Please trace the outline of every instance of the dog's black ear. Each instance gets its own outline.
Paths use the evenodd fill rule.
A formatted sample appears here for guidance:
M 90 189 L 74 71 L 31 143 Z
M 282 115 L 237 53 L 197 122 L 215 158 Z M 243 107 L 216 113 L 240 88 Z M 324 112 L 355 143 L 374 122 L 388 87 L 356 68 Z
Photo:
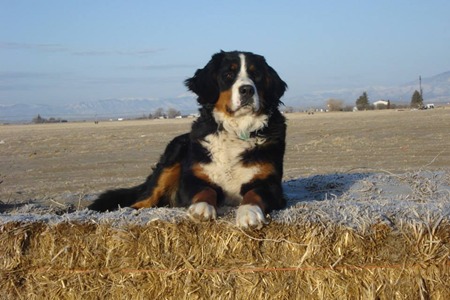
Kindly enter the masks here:
M 282 80 L 274 69 L 268 65 L 267 64 L 266 85 L 266 89 L 271 96 L 272 97 L 271 101 L 278 101 L 278 103 L 281 103 L 280 99 L 284 94 L 287 89 L 287 84 Z
M 219 68 L 224 56 L 224 52 L 222 50 L 221 52 L 214 54 L 211 59 L 203 69 L 199 69 L 195 72 L 194 76 L 186 80 L 185 79 L 185 84 L 188 89 L 198 95 L 197 101 L 202 105 L 209 103 L 215 103 L 219 96 L 219 88 L 217 80 Z

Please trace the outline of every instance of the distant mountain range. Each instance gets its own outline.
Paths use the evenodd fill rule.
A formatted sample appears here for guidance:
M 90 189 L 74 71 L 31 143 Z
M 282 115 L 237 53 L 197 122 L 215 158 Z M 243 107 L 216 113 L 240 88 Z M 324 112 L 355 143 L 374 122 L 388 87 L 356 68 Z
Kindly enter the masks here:
M 185 114 L 196 112 L 198 107 L 195 100 L 195 96 L 190 93 L 181 97 L 166 99 L 110 99 L 79 103 L 60 106 L 52 105 L 21 104 L 5 105 L 0 105 L 0 122 L 29 122 L 39 114 L 46 119 L 51 117 L 72 120 L 84 120 L 115 118 L 121 117 L 126 118 L 135 118 L 152 113 L 159 108 L 167 109 L 174 108 Z M 367 92 L 371 103 L 382 99 L 398 104 L 408 104 L 414 91 L 419 89 L 419 80 L 396 86 L 376 86 L 356 88 L 346 88 L 335 90 L 319 91 L 298 96 L 292 96 L 282 99 L 286 106 L 291 106 L 295 108 L 324 107 L 327 100 L 331 98 L 343 100 L 348 105 L 353 105 L 358 97 L 365 91 Z M 450 71 L 434 76 L 422 79 L 423 94 L 425 103 L 441 104 L 450 102 Z
M 0 105 L 0 122 L 29 122 L 39 114 L 41 117 L 46 118 L 54 117 L 69 120 L 87 120 L 117 118 L 135 118 L 149 115 L 154 112 L 159 108 L 163 108 L 165 112 L 170 108 L 178 109 L 182 114 L 189 114 L 197 111 L 197 107 L 194 95 L 190 95 L 171 99 L 108 99 L 89 102 L 81 102 L 62 106 L 50 105 L 23 104 L 5 105 Z

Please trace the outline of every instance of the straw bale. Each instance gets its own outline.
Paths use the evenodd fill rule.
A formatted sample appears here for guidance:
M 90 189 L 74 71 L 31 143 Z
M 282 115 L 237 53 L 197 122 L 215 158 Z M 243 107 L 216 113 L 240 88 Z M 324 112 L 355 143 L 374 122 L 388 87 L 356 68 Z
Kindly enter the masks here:
M 450 223 L 438 220 L 432 223 L 375 224 L 363 231 L 337 225 L 314 223 L 287 225 L 274 222 L 260 231 L 242 231 L 226 221 L 205 223 L 155 221 L 148 224 L 117 227 L 91 222 L 69 222 L 56 224 L 34 223 L 7 223 L 0 227 L 2 250 L 0 285 L 5 296 L 14 299 L 94 299 L 98 298 L 131 299 L 153 298 L 176 299 L 293 299 L 297 298 L 342 299 L 449 299 L 450 265 Z
M 285 182 L 284 186 L 288 201 L 288 208 L 272 213 L 270 224 L 259 231 L 242 231 L 234 225 L 235 209 L 223 208 L 218 213 L 219 219 L 213 222 L 195 223 L 186 218 L 185 208 L 153 208 L 136 211 L 128 208 L 109 213 L 97 213 L 82 208 L 69 214 L 52 208 L 38 207 L 31 203 L 0 214 L 0 298 L 13 299 L 257 299 L 450 299 L 450 173 L 446 170 L 434 172 L 423 171 L 403 174 L 354 173 L 322 175 Z

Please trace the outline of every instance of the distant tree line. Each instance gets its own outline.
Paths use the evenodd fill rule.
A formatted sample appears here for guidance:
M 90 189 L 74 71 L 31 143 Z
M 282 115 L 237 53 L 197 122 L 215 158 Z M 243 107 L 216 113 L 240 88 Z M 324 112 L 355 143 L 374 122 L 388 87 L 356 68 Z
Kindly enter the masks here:
M 409 106 L 405 105 L 401 106 L 401 105 L 392 104 L 390 100 L 386 100 L 387 104 L 380 104 L 376 105 L 370 104 L 367 92 L 363 92 L 363 93 L 356 101 L 356 107 L 358 110 L 362 110 L 385 109 L 406 108 Z M 415 90 L 411 98 L 411 99 L 409 107 L 412 108 L 423 108 L 424 105 L 422 95 L 416 90 Z
M 390 109 L 409 108 L 416 108 L 420 109 L 424 107 L 422 95 L 416 89 L 413 94 L 409 105 L 402 105 L 394 104 L 389 100 L 383 101 L 386 103 L 376 103 L 376 105 L 370 103 L 369 98 L 367 92 L 363 92 L 363 94 L 356 99 L 355 106 L 344 105 L 344 101 L 339 99 L 334 99 L 332 98 L 327 100 L 326 105 L 328 111 L 351 111 L 355 108 L 358 110 Z
M 32 123 L 36 124 L 53 123 L 64 123 L 68 122 L 68 121 L 64 119 L 51 117 L 47 119 L 40 116 L 40 114 L 37 115 L 37 116 L 32 119 Z
M 154 112 L 149 114 L 148 117 L 149 119 L 168 118 L 175 118 L 181 116 L 181 112 L 180 111 L 173 108 L 168 108 L 166 113 L 163 108 L 157 108 Z
M 339 99 L 335 99 L 331 98 L 333 99 L 329 99 L 326 104 L 327 106 L 327 110 L 330 111 L 352 111 L 354 107 L 346 105 L 348 106 L 346 106 L 344 105 L 344 101 Z

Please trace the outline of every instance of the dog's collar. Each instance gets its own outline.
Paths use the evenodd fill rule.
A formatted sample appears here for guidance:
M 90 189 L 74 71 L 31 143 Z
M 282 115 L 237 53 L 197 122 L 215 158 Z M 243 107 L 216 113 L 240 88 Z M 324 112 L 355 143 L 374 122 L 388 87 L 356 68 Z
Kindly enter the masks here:
M 257 130 L 252 132 L 247 132 L 243 131 L 235 132 L 237 137 L 242 140 L 245 141 L 246 141 L 252 138 L 261 137 L 261 130 Z M 221 122 L 218 126 L 218 131 L 226 131 L 226 130 Z
M 243 132 L 241 131 L 238 136 L 240 139 L 245 141 L 249 139 L 251 137 L 252 133 L 247 132 Z

